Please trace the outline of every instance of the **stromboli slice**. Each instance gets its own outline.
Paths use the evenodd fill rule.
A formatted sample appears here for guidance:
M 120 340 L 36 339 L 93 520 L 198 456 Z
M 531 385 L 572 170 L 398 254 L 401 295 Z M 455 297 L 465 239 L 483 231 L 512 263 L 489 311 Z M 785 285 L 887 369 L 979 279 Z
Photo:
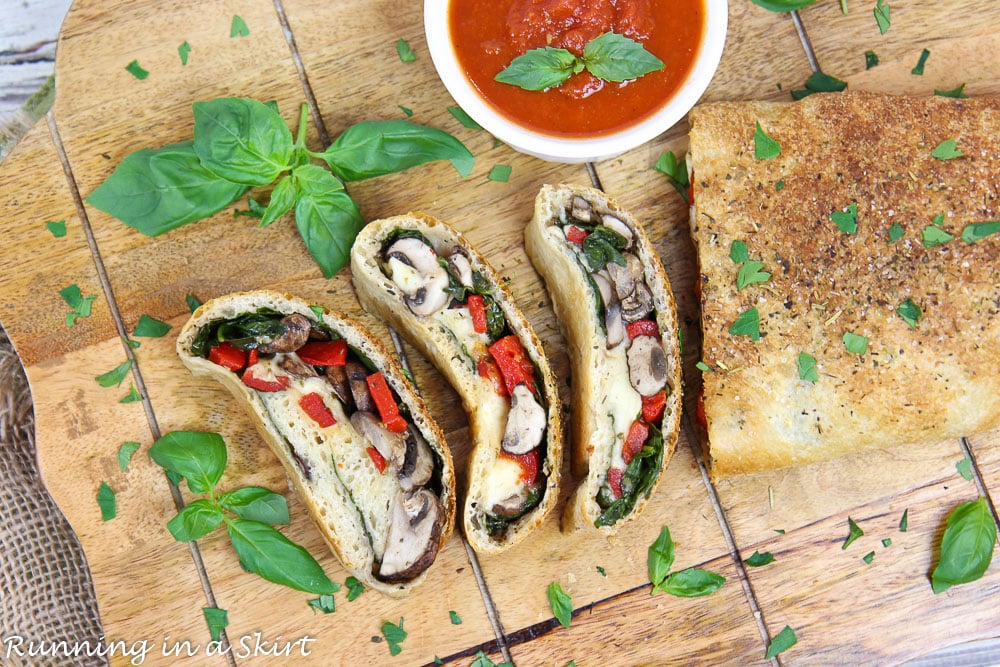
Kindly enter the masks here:
M 525 248 L 532 263 L 545 280 L 560 326 L 567 340 L 572 371 L 572 471 L 583 478 L 563 513 L 563 529 L 588 526 L 613 534 L 624 523 L 641 513 L 664 473 L 676 445 L 680 421 L 682 388 L 676 308 L 668 279 L 661 262 L 640 225 L 620 205 L 599 190 L 575 185 L 544 185 L 536 198 L 534 216 L 525 229 Z
M 276 292 L 256 291 L 226 295 L 206 302 L 194 312 L 179 334 L 177 352 L 185 366 L 196 375 L 216 379 L 243 404 L 260 434 L 283 465 L 290 482 L 329 546 L 347 570 L 369 587 L 393 597 L 402 597 L 418 584 L 453 530 L 455 507 L 453 466 L 446 440 L 393 356 L 362 325 L 331 311 L 318 315 L 303 300 Z
M 463 524 L 468 541 L 479 553 L 497 553 L 515 545 L 541 524 L 558 499 L 562 446 L 561 408 L 555 382 L 540 343 L 496 273 L 458 231 L 429 216 L 415 213 L 371 222 L 361 231 L 352 249 L 352 279 L 363 307 L 392 324 L 439 369 L 460 395 L 469 418 L 473 446 L 468 469 L 468 487 L 464 503 Z

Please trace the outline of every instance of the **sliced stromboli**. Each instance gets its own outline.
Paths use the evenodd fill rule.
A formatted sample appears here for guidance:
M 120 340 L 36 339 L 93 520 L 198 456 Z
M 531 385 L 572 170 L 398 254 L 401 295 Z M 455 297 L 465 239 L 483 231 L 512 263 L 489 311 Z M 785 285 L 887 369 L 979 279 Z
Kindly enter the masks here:
M 323 536 L 344 567 L 367 586 L 394 597 L 404 596 L 420 581 L 453 530 L 455 509 L 454 478 L 450 449 L 396 360 L 362 325 L 334 313 L 316 314 L 305 301 L 275 292 L 257 291 L 225 295 L 202 305 L 181 330 L 176 347 L 182 362 L 195 374 L 215 378 L 243 403 L 259 432 L 286 469 L 289 480 Z
M 567 339 L 572 371 L 572 396 L 573 474 L 583 478 L 563 514 L 564 530 L 586 525 L 614 534 L 622 523 L 639 515 L 661 478 L 676 445 L 681 413 L 681 381 L 677 315 L 669 282 L 660 260 L 641 227 L 617 203 L 598 190 L 573 185 L 544 186 L 537 197 L 533 219 L 525 229 L 526 252 L 547 285 L 560 326 Z
M 476 552 L 496 553 L 513 546 L 539 525 L 558 499 L 562 444 L 560 405 L 554 379 L 538 339 L 495 272 L 456 230 L 428 216 L 412 214 L 369 223 L 357 238 L 352 251 L 352 276 L 360 301 L 366 309 L 391 323 L 440 370 L 460 395 L 469 418 L 473 447 L 470 459 L 463 517 L 464 531 Z

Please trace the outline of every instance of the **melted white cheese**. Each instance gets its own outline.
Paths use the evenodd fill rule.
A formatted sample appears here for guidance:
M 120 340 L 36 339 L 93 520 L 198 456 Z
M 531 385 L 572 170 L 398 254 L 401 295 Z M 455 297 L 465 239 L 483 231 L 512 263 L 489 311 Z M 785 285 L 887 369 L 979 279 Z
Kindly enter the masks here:
M 412 296 L 424 283 L 424 278 L 418 270 L 394 257 L 390 257 L 387 262 L 388 268 L 392 281 L 406 294 Z
M 483 481 L 483 485 L 481 493 L 482 503 L 482 509 L 487 512 L 491 511 L 494 505 L 502 503 L 512 496 L 519 494 L 523 486 L 520 478 L 522 471 L 520 464 L 513 460 L 503 457 L 498 457 Z
M 597 410 L 610 416 L 615 439 L 612 455 L 611 467 L 618 467 L 624 469 L 626 465 L 622 457 L 622 446 L 632 422 L 640 416 L 642 407 L 641 397 L 630 384 L 626 352 L 627 344 L 621 344 L 600 354 L 600 362 L 596 371 L 598 375 L 596 386 L 598 396 L 602 397 Z

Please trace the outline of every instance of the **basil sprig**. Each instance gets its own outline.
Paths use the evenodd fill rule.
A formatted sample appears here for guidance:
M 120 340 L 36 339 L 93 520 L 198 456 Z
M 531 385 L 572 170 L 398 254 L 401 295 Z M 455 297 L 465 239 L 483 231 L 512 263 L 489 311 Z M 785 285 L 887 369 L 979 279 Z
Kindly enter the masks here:
M 243 487 L 217 495 L 215 489 L 223 474 L 227 461 L 226 443 L 216 432 L 174 431 L 164 435 L 150 447 L 149 456 L 175 480 L 185 479 L 191 492 L 209 496 L 191 501 L 167 523 L 167 527 L 176 540 L 184 542 L 199 539 L 224 524 L 243 568 L 269 581 L 295 589 L 318 594 L 331 594 L 337 589 L 315 559 L 302 547 L 291 541 L 269 524 L 287 524 L 290 520 L 287 503 L 283 496 L 261 487 Z
M 667 526 L 663 526 L 657 539 L 648 547 L 647 560 L 647 570 L 652 584 L 651 595 L 661 591 L 680 597 L 698 597 L 710 595 L 719 589 L 725 583 L 726 578 L 716 573 L 696 568 L 691 568 L 671 573 L 675 555 L 674 544 Z
M 586 70 L 598 78 L 610 82 L 620 82 L 641 77 L 651 72 L 663 69 L 665 64 L 637 42 L 621 34 L 608 32 L 593 39 L 585 45 L 581 58 L 566 49 L 547 46 L 530 50 L 514 59 L 507 67 L 495 76 L 496 81 L 513 85 L 532 91 L 544 90 L 561 85 L 573 75 Z
M 935 594 L 943 592 L 954 585 L 974 581 L 982 577 L 991 562 L 997 538 L 997 528 L 985 497 L 981 497 L 976 500 L 960 504 L 948 516 L 944 533 L 942 538 L 940 560 L 931 575 L 932 590 Z
M 142 149 L 127 156 L 107 179 L 86 198 L 88 203 L 144 234 L 154 236 L 216 214 L 242 196 L 249 188 L 275 185 L 268 204 L 261 216 L 262 227 L 293 210 L 300 235 L 325 277 L 330 278 L 347 263 L 351 244 L 365 222 L 356 204 L 344 188 L 344 183 L 402 171 L 423 163 L 449 159 L 464 178 L 471 170 L 474 157 L 460 141 L 443 131 L 400 120 L 362 122 L 348 128 L 323 152 L 312 152 L 305 147 L 308 106 L 301 106 L 297 139 L 273 105 L 245 98 L 222 98 L 193 104 L 194 140 L 154 149 Z M 322 159 L 331 171 L 312 163 Z

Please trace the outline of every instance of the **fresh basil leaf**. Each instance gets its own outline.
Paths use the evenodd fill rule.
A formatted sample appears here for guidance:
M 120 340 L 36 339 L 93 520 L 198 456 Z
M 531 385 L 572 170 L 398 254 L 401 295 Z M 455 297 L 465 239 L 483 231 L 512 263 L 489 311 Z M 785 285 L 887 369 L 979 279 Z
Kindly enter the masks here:
M 167 527 L 171 534 L 177 541 L 186 542 L 199 539 L 216 529 L 223 521 L 224 515 L 220 508 L 214 503 L 206 499 L 196 499 L 188 504 L 181 510 L 167 523 Z
M 804 90 L 794 90 L 790 93 L 793 99 L 798 100 L 802 99 L 814 93 L 821 92 L 839 92 L 847 88 L 847 83 L 833 76 L 820 71 L 816 71 L 808 77 L 804 85 Z
M 856 202 L 852 202 L 848 207 L 846 211 L 836 211 L 830 214 L 831 219 L 837 226 L 843 233 L 853 234 L 857 233 L 858 228 L 857 221 L 857 206 Z
M 59 238 L 65 237 L 67 232 L 66 229 L 66 220 L 61 220 L 59 221 L 49 221 L 45 223 L 47 229 L 54 237 Z
M 584 47 L 582 59 L 587 70 L 595 76 L 606 81 L 619 82 L 637 78 L 654 71 L 664 69 L 664 63 L 643 47 L 643 45 L 621 34 L 611 32 L 607 32 L 588 42 Z
M 570 626 L 572 614 L 572 604 L 570 596 L 565 593 L 558 582 L 552 582 L 547 588 L 547 595 L 550 606 L 555 616 L 564 627 L 569 628 Z
M 492 167 L 487 177 L 488 180 L 505 183 L 509 181 L 510 176 L 512 172 L 512 167 L 509 165 L 497 164 Z
M 759 121 L 757 121 L 754 137 L 754 150 L 756 159 L 772 159 L 778 157 L 781 152 L 781 147 L 779 143 L 765 133 Z
M 129 392 L 123 397 L 118 402 L 125 404 L 134 402 L 141 401 L 142 397 L 136 388 L 134 384 L 131 384 Z
M 129 372 L 133 363 L 132 360 L 127 360 L 112 370 L 95 377 L 95 379 L 100 386 L 107 388 L 114 386 L 120 386 Z
M 381 627 L 381 632 L 387 643 L 391 656 L 399 655 L 402 649 L 400 643 L 406 639 L 408 634 L 403 628 L 403 618 L 400 618 L 398 625 L 388 622 L 384 622 Z
M 806 7 L 812 4 L 816 0 L 752 0 L 753 3 L 763 8 L 773 12 L 789 12 L 798 10 Z
M 245 21 L 239 15 L 234 15 L 231 22 L 230 38 L 241 37 L 249 36 L 250 31 Z
M 934 225 L 929 225 L 922 230 L 922 241 L 925 248 L 930 248 L 942 245 L 954 239 L 952 235 L 945 231 Z
M 345 585 L 348 589 L 347 598 L 349 602 L 356 600 L 365 590 L 363 583 L 353 576 L 348 576 L 345 580 Z
M 188 57 L 192 49 L 191 45 L 187 41 L 183 41 L 177 48 L 178 53 L 182 66 L 186 66 L 188 61 Z
M 453 625 L 462 625 L 462 620 L 458 613 L 453 610 L 449 611 L 450 620 Z
M 351 247 L 364 222 L 357 205 L 344 190 L 342 184 L 331 174 L 317 165 L 305 165 L 295 169 L 293 175 L 301 194 L 295 206 L 295 221 L 300 234 L 308 250 L 315 260 L 326 278 L 330 278 L 347 263 Z
M 221 478 L 227 462 L 227 454 L 225 442 L 219 434 L 208 432 L 186 431 L 172 431 L 159 438 L 150 448 L 148 454 L 153 461 L 168 471 L 180 475 L 187 480 L 190 490 L 195 493 L 210 493 Z
M 537 91 L 555 87 L 565 82 L 570 76 L 583 70 L 586 65 L 567 49 L 546 46 L 530 50 L 514 59 L 508 66 L 494 77 L 496 81 L 517 86 L 523 89 Z
M 863 530 L 858 525 L 851 517 L 848 517 L 849 533 L 842 545 L 842 550 L 846 550 L 853 542 L 864 534 Z
M 653 586 L 651 594 L 655 593 L 664 582 L 669 574 L 675 559 L 674 546 L 668 527 L 664 525 L 661 529 L 659 536 L 648 548 L 647 559 L 647 568 L 650 582 Z
M 229 536 L 245 571 L 257 574 L 266 580 L 298 590 L 316 594 L 330 594 L 336 591 L 333 584 L 313 557 L 302 547 L 294 543 L 277 530 L 263 523 L 239 518 L 226 518 L 226 522 Z
M 71 284 L 58 292 L 63 299 L 73 310 L 66 314 L 65 321 L 67 327 L 73 327 L 79 317 L 90 317 L 92 310 L 92 303 L 96 299 L 96 295 L 83 296 L 79 286 L 75 284 Z
M 685 159 L 678 160 L 676 156 L 671 150 L 661 154 L 654 165 L 654 169 L 666 175 L 670 183 L 674 188 L 683 198 L 689 204 L 688 194 L 689 178 Z
M 697 369 L 703 372 L 710 372 L 711 368 L 703 361 L 700 361 L 695 364 Z
M 911 329 L 916 329 L 917 323 L 922 316 L 922 309 L 910 299 L 907 299 L 898 305 L 895 312 L 904 320 Z
M 911 74 L 916 75 L 923 75 L 926 62 L 930 55 L 930 51 L 925 48 L 922 52 L 915 67 L 911 70 Z
M 969 97 L 964 92 L 965 83 L 961 83 L 957 88 L 948 90 L 934 90 L 934 94 L 938 96 L 961 99 L 965 99 Z
M 756 551 L 748 558 L 744 562 L 747 566 L 754 567 L 761 567 L 774 562 L 775 558 L 770 552 L 765 552 L 763 553 Z
M 888 229 L 888 243 L 894 243 L 904 236 L 904 229 L 900 223 L 895 223 Z
M 299 194 L 298 190 L 292 177 L 286 176 L 280 180 L 273 190 L 268 204 L 261 218 L 260 227 L 267 226 L 278 219 L 292 209 L 295 204 Z
M 197 298 L 190 294 L 185 295 L 185 302 L 191 313 L 194 313 L 202 304 Z
M 757 341 L 760 339 L 759 320 L 759 313 L 756 307 L 752 307 L 740 313 L 736 320 L 730 328 L 729 333 L 733 335 L 743 335 L 750 336 L 753 341 Z
M 406 40 L 401 38 L 396 42 L 396 49 L 399 59 L 403 62 L 412 62 L 416 60 L 416 56 Z
M 203 614 L 209 629 L 210 635 L 213 642 L 221 642 L 221 632 L 227 627 L 229 623 L 227 610 L 213 607 L 204 607 Z
M 877 55 L 874 51 L 869 50 L 865 52 L 866 66 L 866 71 L 878 65 L 879 63 L 879 59 Z
M 814 383 L 818 381 L 817 363 L 815 358 L 811 355 L 805 352 L 800 352 L 798 358 L 797 363 L 798 377 L 802 380 Z
M 967 481 L 971 481 L 974 475 L 973 474 L 971 465 L 972 463 L 970 458 L 967 456 L 956 464 L 956 471 Z
M 890 5 L 884 0 L 878 0 L 873 11 L 874 16 L 881 35 L 883 35 L 889 30 L 891 23 L 891 16 Z
M 991 222 L 972 223 L 968 224 L 963 230 L 961 236 L 962 240 L 968 243 L 972 243 L 991 235 L 1000 232 L 1000 221 L 989 221 Z
M 117 459 L 121 472 L 125 472 L 134 454 L 141 446 L 139 442 L 133 441 L 127 441 L 122 443 L 117 451 Z
M 749 258 L 747 246 L 745 242 L 741 240 L 736 240 L 732 242 L 729 253 L 731 260 L 735 263 L 740 264 L 747 261 Z
M 669 575 L 661 586 L 657 588 L 671 595 L 682 597 L 698 597 L 710 595 L 718 590 L 725 583 L 726 578 L 719 574 L 696 568 L 688 568 Z
M 133 75 L 136 79 L 143 80 L 147 78 L 150 73 L 142 67 L 137 60 L 132 60 L 125 68 L 129 73 Z
M 842 339 L 845 347 L 851 353 L 862 355 L 867 353 L 868 343 L 867 337 L 849 332 L 845 332 Z
M 268 489 L 249 485 L 221 495 L 218 499 L 219 504 L 242 518 L 268 524 L 286 524 L 290 523 L 289 509 L 285 497 Z
M 219 177 L 235 183 L 260 186 L 270 184 L 283 172 L 291 167 L 294 146 L 291 131 L 277 111 L 268 105 L 253 99 L 229 97 L 194 103 L 194 149 L 203 167 Z
M 907 507 L 901 517 L 898 528 L 900 532 L 907 532 L 908 528 L 908 509 Z
M 965 154 L 956 148 L 956 139 L 948 139 L 941 142 L 932 152 L 932 157 L 941 160 L 947 160 L 961 157 Z
M 976 500 L 960 504 L 948 516 L 941 544 L 941 551 L 938 563 L 931 575 L 932 589 L 935 594 L 941 593 L 954 585 L 974 581 L 982 577 L 991 562 L 997 538 L 997 528 L 985 497 L 981 497 Z
M 752 260 L 748 260 L 742 264 L 738 271 L 736 280 L 738 291 L 754 283 L 766 282 L 771 278 L 771 273 L 761 270 L 764 266 L 763 262 Z
M 142 149 L 127 156 L 104 182 L 88 196 L 87 203 L 111 215 L 127 225 L 148 236 L 155 236 L 175 228 L 207 217 L 223 209 L 244 193 L 246 186 L 231 182 L 202 166 L 191 142 L 181 142 L 156 150 Z
M 102 521 L 108 521 L 115 518 L 117 509 L 116 504 L 116 498 L 113 490 L 106 482 L 102 481 L 96 496 L 96 500 L 101 512 Z
M 135 337 L 146 337 L 157 338 L 166 335 L 171 329 L 170 325 L 144 314 L 142 314 L 132 334 Z
M 483 130 L 482 126 L 468 115 L 461 107 L 455 106 L 450 106 L 446 108 L 459 122 L 464 127 L 475 130 Z
M 308 604 L 312 609 L 321 611 L 325 614 L 335 613 L 336 609 L 335 600 L 333 594 L 324 594 L 317 598 L 308 600 Z
M 362 121 L 346 129 L 327 149 L 322 156 L 333 172 L 348 182 L 360 180 L 403 171 L 421 164 L 438 160 L 449 160 L 464 178 L 469 175 L 475 160 L 467 148 L 455 137 L 441 130 L 424 126 L 404 120 Z
M 790 648 L 797 643 L 797 638 L 792 628 L 786 625 L 779 634 L 772 638 L 768 646 L 765 656 L 766 659 L 770 659 Z

